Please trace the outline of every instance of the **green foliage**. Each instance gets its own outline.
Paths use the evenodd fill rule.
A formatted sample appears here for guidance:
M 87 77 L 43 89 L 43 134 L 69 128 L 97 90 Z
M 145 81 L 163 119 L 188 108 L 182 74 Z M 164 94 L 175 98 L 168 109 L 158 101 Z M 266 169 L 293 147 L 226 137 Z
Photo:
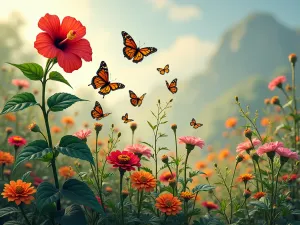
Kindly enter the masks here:
M 215 189 L 215 187 L 210 185 L 204 184 L 200 184 L 196 186 L 196 187 L 192 189 L 192 192 L 195 193 L 201 191 L 209 191 Z
M 28 63 L 18 64 L 8 63 L 11 65 L 16 67 L 22 71 L 25 76 L 31 80 L 40 80 L 42 79 L 44 74 L 42 66 L 38 65 L 40 64 L 32 63 Z
M 87 223 L 84 213 L 80 205 L 73 204 L 69 206 L 64 210 L 64 214 L 58 222 L 62 225 L 86 225 Z
M 20 212 L 18 208 L 12 207 L 7 207 L 5 208 L 1 208 L 0 211 L 0 218 L 5 216 L 8 215 L 16 213 L 19 213 Z
M 43 211 L 44 207 L 60 199 L 60 194 L 59 190 L 54 187 L 54 185 L 48 182 L 43 182 L 38 186 L 37 191 L 36 197 L 37 201 L 37 206 L 40 211 Z
M 51 71 L 53 72 L 50 72 L 49 76 L 49 80 L 51 80 L 61 82 L 67 85 L 72 88 L 72 87 L 68 81 L 63 77 L 64 76 L 59 73 L 60 72 L 55 71 Z
M 50 111 L 54 112 L 63 111 L 63 110 L 68 108 L 74 104 L 75 103 L 81 101 L 88 101 L 79 98 L 71 94 L 65 93 L 57 93 L 48 98 L 47 103 Z
M 21 180 L 26 182 L 26 181 L 30 175 L 31 173 L 31 171 L 29 171 L 24 174 L 22 176 Z

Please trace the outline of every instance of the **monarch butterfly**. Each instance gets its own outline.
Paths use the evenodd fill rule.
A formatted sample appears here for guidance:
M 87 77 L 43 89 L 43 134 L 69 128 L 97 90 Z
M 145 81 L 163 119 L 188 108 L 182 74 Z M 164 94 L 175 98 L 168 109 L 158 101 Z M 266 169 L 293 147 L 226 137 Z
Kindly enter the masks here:
M 138 63 L 142 61 L 144 57 L 145 55 L 145 57 L 151 54 L 156 52 L 157 50 L 156 48 L 152 47 L 138 48 L 134 40 L 133 39 L 127 32 L 123 31 L 121 32 L 123 39 L 123 44 L 126 46 L 123 48 L 123 52 L 124 56 L 125 57 L 129 60 L 133 59 L 134 64 L 135 63 Z
M 166 85 L 169 90 L 172 94 L 174 94 L 178 91 L 177 84 L 177 78 L 175 79 L 169 84 L 168 81 L 164 81 L 166 82 Z
M 196 123 L 196 121 L 193 117 L 190 123 L 191 126 L 195 129 L 196 129 L 203 126 L 204 125 L 200 123 Z
M 121 119 L 125 122 L 123 123 L 126 123 L 134 121 L 133 119 L 128 119 L 128 114 L 127 112 L 124 116 L 123 115 Z
M 92 111 L 91 110 L 91 115 L 93 119 L 100 120 L 104 118 L 105 117 L 106 117 L 112 113 L 107 113 L 103 114 L 103 110 L 99 102 L 97 101 L 96 100 L 95 105 Z
M 141 97 L 137 97 L 137 96 L 133 91 L 129 90 L 130 101 L 132 105 L 136 107 L 136 106 L 140 107 L 140 105 L 141 105 L 146 94 L 145 92 Z
M 100 66 L 96 73 L 97 75 L 92 78 L 91 84 L 89 84 L 89 86 L 92 85 L 94 89 L 96 89 L 100 88 L 99 92 L 97 92 L 101 95 L 103 95 L 103 98 L 112 91 L 125 88 L 125 85 L 121 83 L 111 83 L 109 80 L 109 74 L 107 65 L 103 60 L 100 64 Z
M 169 64 L 168 64 L 163 68 L 157 68 L 157 72 L 158 70 L 160 74 L 163 75 L 166 73 L 169 73 L 170 69 L 169 71 Z

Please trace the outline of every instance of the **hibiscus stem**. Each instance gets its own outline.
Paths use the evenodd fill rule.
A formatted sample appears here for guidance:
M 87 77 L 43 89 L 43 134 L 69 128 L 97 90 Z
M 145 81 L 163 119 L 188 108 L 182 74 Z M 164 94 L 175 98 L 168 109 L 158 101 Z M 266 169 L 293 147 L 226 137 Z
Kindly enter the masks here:
M 22 204 L 20 204 L 19 207 L 23 216 L 25 220 L 28 225 L 32 225 L 31 224 L 24 211 Z

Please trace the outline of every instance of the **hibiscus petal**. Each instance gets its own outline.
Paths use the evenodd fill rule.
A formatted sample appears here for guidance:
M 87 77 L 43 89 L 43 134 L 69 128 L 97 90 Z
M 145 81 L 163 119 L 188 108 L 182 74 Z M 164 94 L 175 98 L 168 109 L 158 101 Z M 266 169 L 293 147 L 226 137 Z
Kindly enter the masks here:
M 70 53 L 72 53 L 78 56 L 86 61 L 92 61 L 92 49 L 88 40 L 84 39 L 82 39 L 75 42 L 69 42 L 67 48 L 63 51 Z
M 38 27 L 49 34 L 53 39 L 59 36 L 60 26 L 60 21 L 57 15 L 51 15 L 47 13 L 44 17 L 40 18 L 40 19 L 38 23 Z
M 75 42 L 81 39 L 86 33 L 86 27 L 81 24 L 81 22 L 72 17 L 68 16 L 63 19 L 60 29 L 60 37 L 65 38 L 66 38 L 69 31 L 71 30 L 76 31 L 76 37 L 72 40 L 68 40 L 68 42 Z
M 59 51 L 54 44 L 54 42 L 50 35 L 48 33 L 42 32 L 37 35 L 36 40 L 34 43 L 34 47 L 37 49 L 38 53 L 42 55 L 47 58 L 55 58 L 57 55 Z
M 63 68 L 65 72 L 70 73 L 71 73 L 75 70 L 78 70 L 82 65 L 82 63 L 81 58 L 76 55 L 75 55 L 72 53 L 71 53 L 60 51 L 57 56 L 57 59 L 59 66 Z

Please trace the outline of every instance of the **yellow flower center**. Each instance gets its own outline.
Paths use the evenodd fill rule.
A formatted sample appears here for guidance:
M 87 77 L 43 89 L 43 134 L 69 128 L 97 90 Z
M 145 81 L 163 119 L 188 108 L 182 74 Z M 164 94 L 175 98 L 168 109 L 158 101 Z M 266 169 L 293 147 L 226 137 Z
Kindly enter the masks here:
M 21 137 L 17 136 L 12 139 L 16 142 L 19 142 L 23 139 Z
M 126 155 L 120 155 L 119 154 L 118 159 L 121 163 L 125 163 L 129 161 L 130 159 L 130 157 Z
M 171 207 L 172 205 L 172 201 L 169 199 L 168 198 L 165 202 L 165 204 L 167 207 Z
M 22 194 L 24 192 L 24 188 L 21 186 L 16 186 L 16 194 Z

